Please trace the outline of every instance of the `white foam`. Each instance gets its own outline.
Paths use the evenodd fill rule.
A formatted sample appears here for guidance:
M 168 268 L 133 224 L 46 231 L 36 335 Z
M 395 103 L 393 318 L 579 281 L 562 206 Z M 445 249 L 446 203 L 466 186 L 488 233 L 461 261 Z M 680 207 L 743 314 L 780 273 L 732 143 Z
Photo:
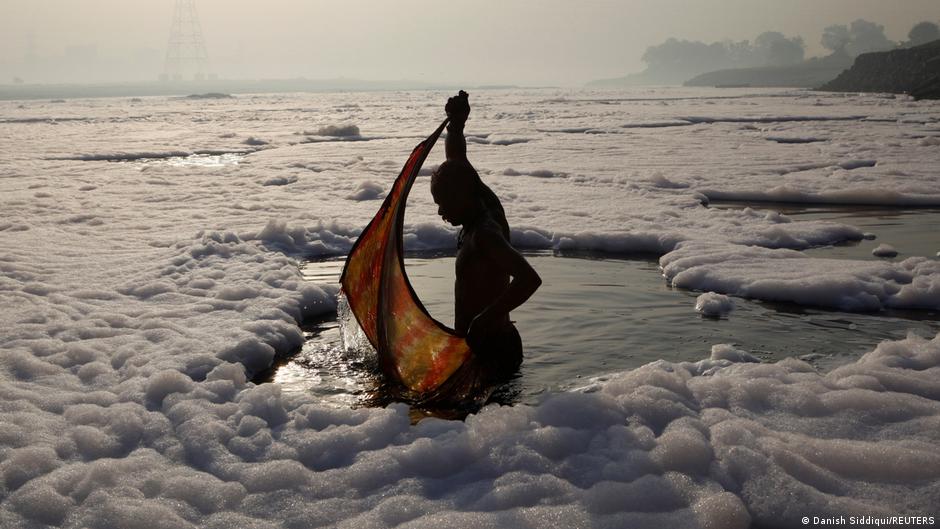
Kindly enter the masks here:
M 204 126 L 191 127 L 192 101 L 145 98 L 128 115 L 124 99 L 77 100 L 57 106 L 54 125 L 33 102 L 0 102 L 0 129 L 19 143 L 0 154 L 3 250 L 0 254 L 0 396 L 0 527 L 145 527 L 486 526 L 702 527 L 799 526 L 800 515 L 887 514 L 929 509 L 939 493 L 940 338 L 884 342 L 863 357 L 827 374 L 798 359 L 762 363 L 742 345 L 718 345 L 696 362 L 659 362 L 594 381 L 577 393 L 547 393 L 539 406 L 489 407 L 463 422 L 429 419 L 413 427 L 403 404 L 374 410 L 339 408 L 247 380 L 304 341 L 299 323 L 336 310 L 336 287 L 305 282 L 298 267 L 303 258 L 346 253 L 379 204 L 345 199 L 369 181 L 385 188 L 427 127 L 414 110 L 428 107 L 426 93 L 287 94 L 216 100 Z M 851 262 L 814 259 L 791 250 L 861 238 L 862 231 L 843 224 L 798 221 L 768 209 L 721 210 L 702 206 L 704 196 L 906 204 L 938 204 L 937 155 L 921 129 L 940 118 L 931 102 L 795 93 L 716 100 L 661 98 L 663 89 L 639 101 L 589 101 L 596 95 L 549 90 L 487 92 L 489 108 L 476 114 L 470 126 L 487 132 L 470 145 L 470 157 L 506 207 L 515 244 L 526 248 L 660 254 L 666 275 L 677 285 L 720 293 L 857 309 L 892 307 L 937 309 L 940 290 L 937 260 Z M 423 177 L 412 191 L 405 223 L 408 249 L 453 248 L 455 231 L 439 220 Z M 94 163 L 101 160 L 243 152 L 236 165 Z M 336 126 L 309 144 L 296 133 L 298 109 L 316 109 L 323 124 L 356 121 L 374 137 Z M 533 179 L 499 173 L 506 167 L 548 168 L 556 178 Z M 805 145 L 766 141 L 768 136 L 833 139 Z M 263 138 L 269 148 L 244 154 L 248 137 Z M 839 162 L 877 159 L 877 164 L 845 170 Z M 609 132 L 575 135 L 539 132 L 562 129 Z
M 871 251 L 872 255 L 879 257 L 893 257 L 897 256 L 899 252 L 892 246 L 884 243 L 879 245 Z
M 291 184 L 297 181 L 297 176 L 280 176 L 266 179 L 262 183 L 263 186 L 282 186 Z
M 482 140 L 486 143 L 499 146 L 507 146 L 532 142 L 534 140 L 530 137 L 514 136 L 500 134 L 493 134 Z
M 568 176 L 564 173 L 560 173 L 547 169 L 531 169 L 519 171 L 512 168 L 508 168 L 502 171 L 502 174 L 506 176 L 518 176 L 522 175 L 531 176 L 539 178 L 554 178 Z
M 783 301 L 853 311 L 871 311 L 885 308 L 940 309 L 940 262 L 922 257 L 912 257 L 900 262 L 841 260 L 809 258 L 801 252 L 785 249 L 770 249 L 751 246 L 689 242 L 680 244 L 677 249 L 663 256 L 660 260 L 664 275 L 673 286 L 772 301 Z
M 378 184 L 370 181 L 366 181 L 359 184 L 359 185 L 354 192 L 346 197 L 350 200 L 358 201 L 369 200 L 375 200 L 383 197 L 385 193 L 384 188 Z
M 326 125 L 313 132 L 304 132 L 308 135 L 342 137 L 356 137 L 361 136 L 359 127 L 357 125 L 349 124 L 343 125 Z
M 700 313 L 706 316 L 720 316 L 731 312 L 734 308 L 734 303 L 732 299 L 727 296 L 713 292 L 707 292 L 696 297 L 695 310 Z

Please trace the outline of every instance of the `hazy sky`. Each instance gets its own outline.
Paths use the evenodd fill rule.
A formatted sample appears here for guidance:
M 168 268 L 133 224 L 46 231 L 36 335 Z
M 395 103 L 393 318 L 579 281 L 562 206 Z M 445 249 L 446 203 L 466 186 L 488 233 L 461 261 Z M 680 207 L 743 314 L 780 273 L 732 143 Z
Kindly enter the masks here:
M 823 27 L 863 18 L 885 25 L 888 38 L 902 41 L 913 24 L 923 20 L 940 21 L 940 0 L 474 0 L 456 3 L 444 0 L 196 0 L 213 72 L 225 78 L 347 77 L 392 80 L 402 79 L 471 84 L 501 83 L 575 85 L 597 78 L 616 77 L 644 69 L 640 58 L 647 47 L 671 37 L 706 41 L 751 39 L 767 29 L 805 38 L 808 56 L 823 54 L 819 41 Z M 0 0 L 0 83 L 9 83 L 15 75 L 30 81 L 61 82 L 154 79 L 162 71 L 174 0 Z

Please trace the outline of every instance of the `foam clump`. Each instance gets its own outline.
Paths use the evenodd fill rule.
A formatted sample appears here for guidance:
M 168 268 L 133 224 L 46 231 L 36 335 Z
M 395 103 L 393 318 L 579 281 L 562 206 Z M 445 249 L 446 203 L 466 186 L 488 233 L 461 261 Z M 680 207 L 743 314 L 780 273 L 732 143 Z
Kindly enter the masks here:
M 241 142 L 245 145 L 254 146 L 262 146 L 269 145 L 270 141 L 259 138 L 253 136 L 248 137 Z
M 899 252 L 892 246 L 888 244 L 883 243 L 874 248 L 871 253 L 877 257 L 882 257 L 889 258 L 897 256 Z
M 564 173 L 543 168 L 539 169 L 517 170 L 512 168 L 504 169 L 501 174 L 507 176 L 530 176 L 538 178 L 554 178 L 567 176 L 567 173 Z
M 186 393 L 192 390 L 192 380 L 177 371 L 167 370 L 154 375 L 148 379 L 147 388 L 145 394 L 147 400 L 155 404 L 160 405 L 167 396 L 173 393 Z
M 656 187 L 666 189 L 684 189 L 689 187 L 688 183 L 678 182 L 668 177 L 660 172 L 655 172 L 649 181 Z
M 278 176 L 276 177 L 272 177 L 265 180 L 260 184 L 263 186 L 283 186 L 295 183 L 297 182 L 297 176 Z
M 502 134 L 492 134 L 484 139 L 480 138 L 476 141 L 483 143 L 500 146 L 508 146 L 527 143 L 533 141 L 533 139 L 529 137 L 517 136 Z
M 380 185 L 370 181 L 366 181 L 359 184 L 354 192 L 347 196 L 347 199 L 356 201 L 375 200 L 383 197 L 385 192 L 384 188 Z
M 923 257 L 912 257 L 899 262 L 809 258 L 801 252 L 785 249 L 773 249 L 733 244 L 691 241 L 679 244 L 677 249 L 659 258 L 663 273 L 673 286 L 770 301 L 784 301 L 851 311 L 872 311 L 887 308 L 940 309 L 940 263 Z
M 326 125 L 313 132 L 305 133 L 309 135 L 337 137 L 356 137 L 360 136 L 360 130 L 358 126 L 350 124 L 344 125 Z
M 729 344 L 717 344 L 712 346 L 710 358 L 713 360 L 727 360 L 731 362 L 760 362 L 760 359 L 745 351 L 738 349 Z
M 712 292 L 707 292 L 696 297 L 695 310 L 705 316 L 716 317 L 727 314 L 733 310 L 735 306 L 733 301 L 730 297 Z
M 285 220 L 272 217 L 260 231 L 243 233 L 241 237 L 248 241 L 259 241 L 265 245 L 286 253 L 306 255 L 312 257 L 334 254 L 346 251 L 350 249 L 357 235 L 354 229 L 335 223 L 327 223 L 319 222 L 311 227 L 300 224 L 289 225 Z

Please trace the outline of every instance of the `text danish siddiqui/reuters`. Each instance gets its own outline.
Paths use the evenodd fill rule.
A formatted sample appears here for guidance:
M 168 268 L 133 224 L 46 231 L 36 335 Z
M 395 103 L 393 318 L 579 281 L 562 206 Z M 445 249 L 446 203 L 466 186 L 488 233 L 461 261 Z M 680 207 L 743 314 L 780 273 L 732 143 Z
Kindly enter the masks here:
M 811 517 L 805 516 L 801 519 L 804 525 L 823 526 L 845 525 L 856 526 L 874 526 L 872 527 L 905 525 L 910 526 L 931 526 L 935 525 L 935 516 L 900 516 L 878 517 L 866 515 L 864 516 L 857 516 L 823 517 L 815 516 Z

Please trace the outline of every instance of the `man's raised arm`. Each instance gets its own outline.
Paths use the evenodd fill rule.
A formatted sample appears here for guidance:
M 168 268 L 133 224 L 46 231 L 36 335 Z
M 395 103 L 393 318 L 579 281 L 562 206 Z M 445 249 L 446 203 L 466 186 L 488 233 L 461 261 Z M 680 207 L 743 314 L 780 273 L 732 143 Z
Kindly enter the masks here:
M 450 97 L 445 107 L 445 111 L 450 119 L 447 129 L 447 135 L 445 141 L 445 153 L 448 160 L 467 160 L 467 148 L 464 133 L 464 127 L 470 111 L 468 95 L 465 91 L 461 90 L 457 96 Z

